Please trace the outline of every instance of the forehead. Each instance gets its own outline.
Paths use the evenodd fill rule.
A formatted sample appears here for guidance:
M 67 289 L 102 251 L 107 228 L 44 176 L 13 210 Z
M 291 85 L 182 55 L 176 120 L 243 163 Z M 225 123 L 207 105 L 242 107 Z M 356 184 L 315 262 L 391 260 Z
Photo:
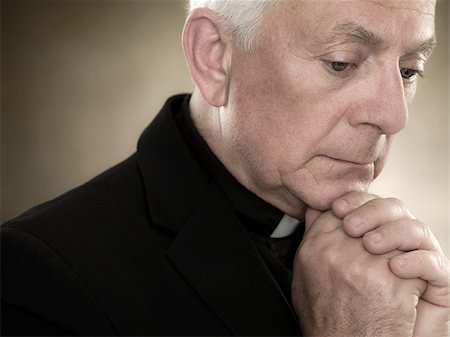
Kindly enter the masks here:
M 362 2 L 375 4 L 375 5 L 389 9 L 396 10 L 394 9 L 406 10 L 410 10 L 419 14 L 434 15 L 434 13 L 436 2 L 435 0 L 367 0 Z M 345 0 L 337 0 L 334 2 L 341 2 L 343 3 L 348 2 Z M 349 3 L 353 1 L 348 1 Z
M 436 0 L 278 0 L 279 7 L 286 9 L 284 14 L 287 16 L 300 14 L 302 18 L 316 15 L 321 15 L 328 12 L 328 17 L 321 17 L 321 19 L 333 18 L 334 16 L 351 15 L 355 12 L 365 13 L 370 16 L 376 16 L 381 12 L 396 14 L 414 17 L 425 15 L 426 16 L 434 16 Z
M 281 0 L 274 13 L 276 23 L 271 25 L 281 28 L 283 36 L 278 37 L 296 40 L 300 43 L 310 42 L 323 45 L 328 40 L 335 38 L 340 31 L 344 34 L 345 30 L 350 31 L 352 27 L 360 27 L 359 32 L 368 32 L 381 41 L 398 42 L 405 44 L 428 40 L 434 37 L 434 22 L 435 0 L 430 0 L 293 0 Z M 357 28 L 354 32 L 359 33 Z

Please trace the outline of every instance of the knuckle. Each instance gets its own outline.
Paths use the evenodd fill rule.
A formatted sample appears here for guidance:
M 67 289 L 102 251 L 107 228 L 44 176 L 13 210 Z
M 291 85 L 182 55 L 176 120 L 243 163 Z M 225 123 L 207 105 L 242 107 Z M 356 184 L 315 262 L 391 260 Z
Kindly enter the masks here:
M 333 269 L 340 269 L 340 260 L 338 256 L 334 250 L 332 249 L 325 251 L 322 258 L 324 263 L 324 264 L 329 266 Z
M 436 253 L 437 254 L 434 254 L 436 264 L 440 273 L 441 274 L 445 275 L 446 283 L 449 284 L 450 282 L 449 276 L 450 276 L 449 262 L 447 258 L 444 255 Z
M 418 234 L 420 239 L 423 243 L 424 249 L 428 249 L 440 252 L 441 250 L 439 243 L 435 235 L 431 229 L 428 225 L 422 222 L 416 221 L 416 225 L 418 229 Z
M 309 240 L 302 243 L 298 249 L 296 258 L 301 265 L 305 267 L 310 266 L 317 268 L 319 266 L 326 268 L 330 267 L 333 268 L 333 266 L 338 265 L 339 255 L 338 253 L 339 249 L 337 243 L 333 241 L 324 240 L 320 242 L 319 240 Z
M 433 233 L 430 228 L 430 227 L 425 224 L 421 222 L 418 222 L 419 232 L 420 230 L 420 236 L 425 239 L 428 239 L 434 241 L 435 238 Z
M 346 278 L 353 281 L 353 282 L 367 278 L 367 279 L 371 279 L 372 270 L 367 271 L 367 264 L 364 263 L 364 261 L 358 259 L 354 259 L 346 266 L 346 270 L 345 274 Z M 380 281 L 379 277 L 377 280 Z
M 314 263 L 316 255 L 316 245 L 314 245 L 314 240 L 308 239 L 310 240 L 303 240 L 298 249 L 296 253 L 295 260 L 303 266 L 313 263 Z
M 304 240 L 300 245 L 296 252 L 295 259 L 301 261 L 299 262 L 304 262 L 307 258 L 307 256 L 310 250 L 309 247 L 310 246 L 309 241 Z
M 395 214 L 400 215 L 407 215 L 409 216 L 411 214 L 406 205 L 403 201 L 397 198 L 390 198 L 386 199 L 392 206 L 395 213 Z
M 440 253 L 436 252 L 427 252 L 424 254 L 419 254 L 419 262 L 425 270 L 429 271 L 425 273 L 428 274 L 427 281 L 439 285 L 440 287 L 443 286 L 448 288 L 450 285 L 450 269 L 449 262 L 446 256 Z

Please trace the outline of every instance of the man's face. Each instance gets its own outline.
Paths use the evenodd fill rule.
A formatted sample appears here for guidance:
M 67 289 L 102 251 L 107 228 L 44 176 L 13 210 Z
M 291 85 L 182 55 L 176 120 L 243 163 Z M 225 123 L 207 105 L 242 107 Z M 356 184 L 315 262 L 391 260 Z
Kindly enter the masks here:
M 405 127 L 408 116 L 407 105 L 414 96 L 417 79 L 430 52 L 434 35 L 434 1 L 396 1 L 368 0 L 346 1 L 310 1 L 281 1 L 267 11 L 261 26 L 263 34 L 258 47 L 253 53 L 234 53 L 231 68 L 229 99 L 221 114 L 222 137 L 237 178 L 251 190 L 289 214 L 299 216 L 301 202 L 317 209 L 327 210 L 334 199 L 350 191 L 366 191 L 373 180 L 383 168 L 393 135 Z

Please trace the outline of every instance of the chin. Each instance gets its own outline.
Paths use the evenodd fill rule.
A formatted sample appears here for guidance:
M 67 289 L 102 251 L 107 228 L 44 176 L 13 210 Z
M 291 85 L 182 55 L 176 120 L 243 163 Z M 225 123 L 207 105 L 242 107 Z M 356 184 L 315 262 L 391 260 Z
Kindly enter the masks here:
M 320 190 L 317 190 L 312 193 L 308 193 L 303 199 L 306 204 L 311 208 L 322 211 L 326 211 L 331 209 L 332 203 L 337 199 L 351 192 L 367 192 L 370 184 L 357 183 L 359 184 L 353 184 L 339 188 L 324 188 Z
M 353 169 L 349 171 L 348 170 L 338 171 L 326 171 L 319 169 L 314 170 L 319 174 L 312 175 L 310 169 L 298 171 L 294 174 L 284 176 L 282 181 L 284 186 L 295 199 L 311 208 L 323 211 L 330 210 L 333 202 L 337 199 L 351 192 L 367 192 L 370 185 L 374 178 L 374 172 L 373 167 L 366 167 L 360 170 Z
M 326 211 L 331 209 L 331 206 L 334 200 L 328 199 L 330 200 L 317 200 L 305 201 L 309 208 L 312 208 L 321 211 Z

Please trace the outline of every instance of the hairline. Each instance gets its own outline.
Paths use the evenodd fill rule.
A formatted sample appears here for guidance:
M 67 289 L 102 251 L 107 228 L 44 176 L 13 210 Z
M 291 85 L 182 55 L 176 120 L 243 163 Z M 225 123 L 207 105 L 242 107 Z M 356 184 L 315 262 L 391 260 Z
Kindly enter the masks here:
M 281 0 L 208 0 L 198 1 L 189 0 L 187 3 L 187 10 L 188 14 L 197 8 L 205 7 L 214 11 L 232 35 L 234 43 L 242 51 L 253 51 L 257 46 L 261 37 L 262 33 L 259 29 L 265 13 L 269 7 L 271 7 Z M 252 15 L 250 19 L 242 21 L 238 20 L 242 13 L 249 10 L 252 4 L 259 4 L 257 13 L 256 15 Z M 244 5 L 235 5 L 240 2 Z M 237 10 L 241 7 L 241 11 Z

